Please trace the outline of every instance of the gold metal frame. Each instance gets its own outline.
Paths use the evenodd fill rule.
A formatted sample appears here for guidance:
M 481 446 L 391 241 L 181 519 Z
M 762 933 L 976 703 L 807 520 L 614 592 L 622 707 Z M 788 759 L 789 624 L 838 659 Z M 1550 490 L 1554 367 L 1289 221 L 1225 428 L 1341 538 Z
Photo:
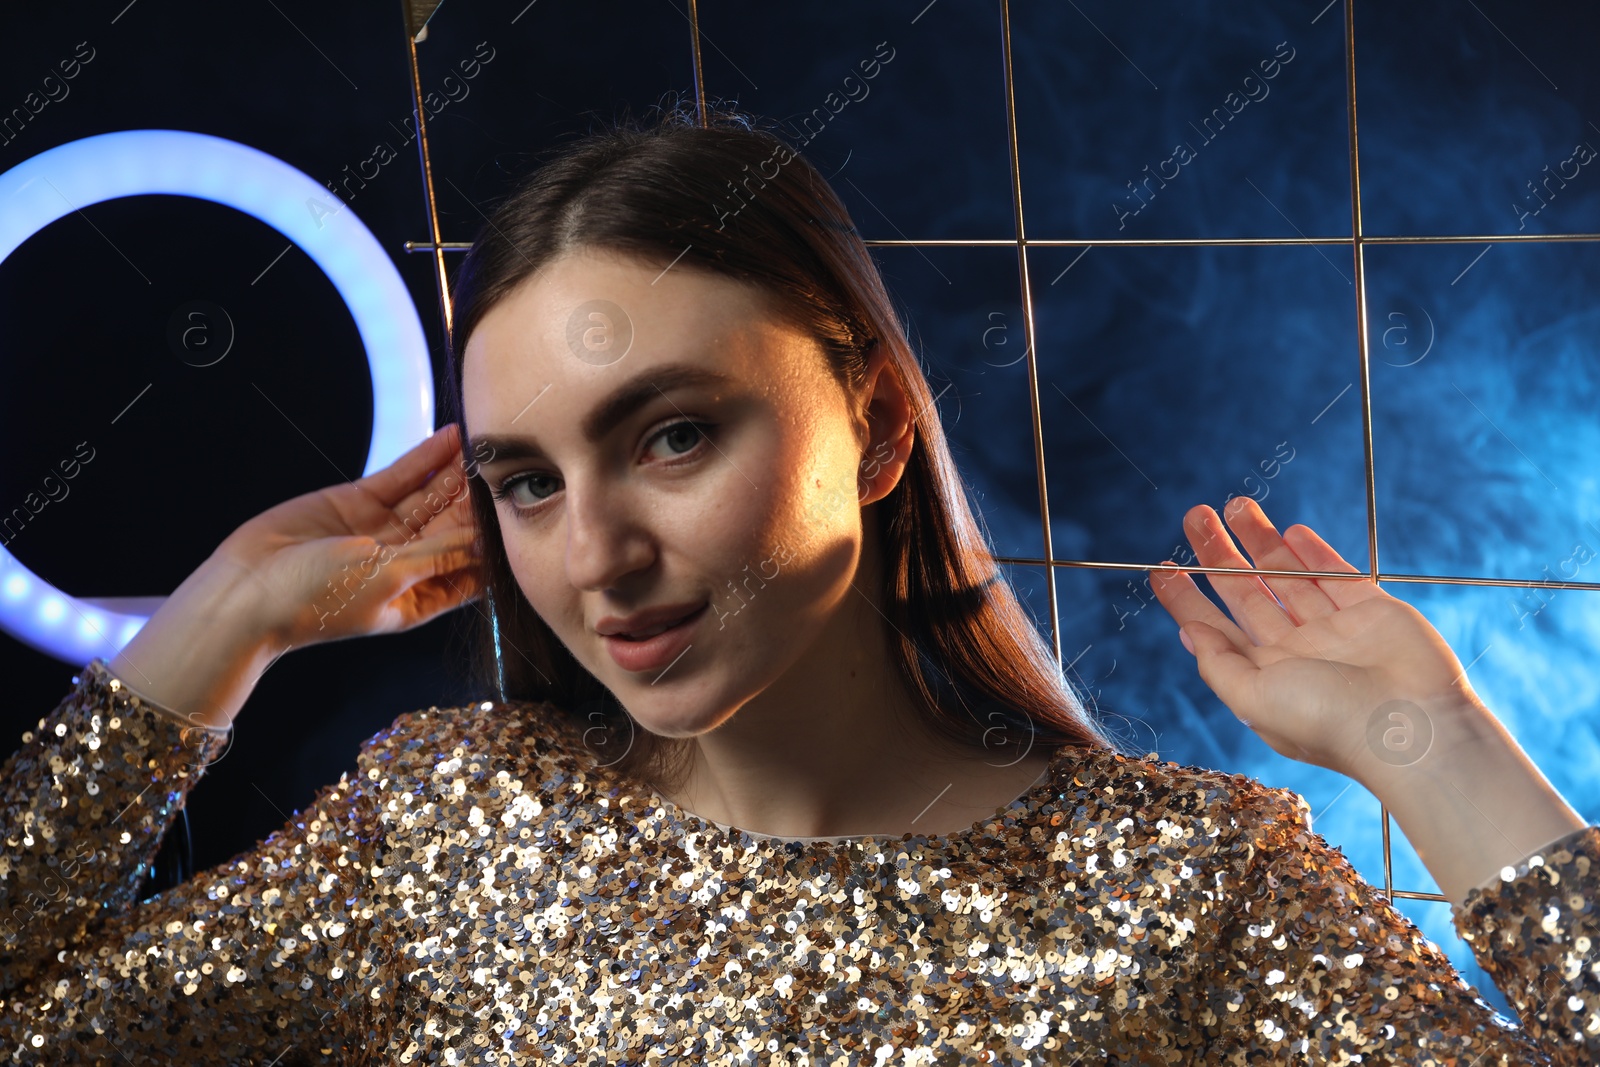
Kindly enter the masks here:
M 1600 590 L 1600 583 L 1383 573 L 1379 570 L 1369 369 L 1370 351 L 1365 290 L 1365 246 L 1467 243 L 1598 242 L 1600 234 L 1381 236 L 1365 234 L 1361 208 L 1353 0 L 1344 0 L 1346 97 L 1350 152 L 1352 231 L 1351 237 L 1122 239 L 1028 239 L 1025 231 L 1016 119 L 1009 0 L 1001 0 L 1007 133 L 1016 237 L 1011 239 L 865 240 L 871 247 L 1016 247 L 1024 320 L 1029 399 L 1041 517 L 1043 558 L 996 556 L 997 563 L 1045 566 L 1053 651 L 1059 664 L 1062 658 L 1055 567 L 1065 567 L 1146 572 L 1153 564 L 1053 559 L 1040 408 L 1032 295 L 1028 258 L 1028 247 L 1181 247 L 1323 245 L 1350 246 L 1354 261 L 1370 567 L 1365 573 L 1186 567 L 1186 573 L 1248 573 L 1257 575 L 1446 584 Z M 404 242 L 404 251 L 433 253 L 445 330 L 449 329 L 453 315 L 443 254 L 468 250 L 470 242 L 443 242 L 431 171 L 415 43 L 408 35 L 409 62 L 423 182 L 432 240 Z M 1389 809 L 1381 805 L 1384 890 L 1389 897 L 1449 902 L 1442 894 L 1393 889 Z M 692 69 L 699 120 L 703 126 L 707 119 L 697 2 L 689 0 Z

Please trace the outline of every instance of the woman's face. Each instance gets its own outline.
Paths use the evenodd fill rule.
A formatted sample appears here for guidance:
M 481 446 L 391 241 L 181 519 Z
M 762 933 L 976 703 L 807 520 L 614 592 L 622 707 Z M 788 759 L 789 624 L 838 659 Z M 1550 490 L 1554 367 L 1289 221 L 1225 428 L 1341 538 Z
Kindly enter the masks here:
M 500 496 L 495 507 L 511 569 L 528 601 L 581 664 L 608 687 L 645 729 L 664 736 L 689 738 L 715 727 L 787 673 L 821 670 L 819 637 L 851 590 L 863 538 L 857 476 L 869 444 L 867 420 L 855 412 L 816 341 L 774 316 L 762 292 L 725 277 L 585 249 L 555 260 L 500 301 L 471 333 L 463 359 L 464 416 L 483 479 Z M 647 642 L 602 632 L 651 628 L 639 614 L 658 611 L 690 619 Z

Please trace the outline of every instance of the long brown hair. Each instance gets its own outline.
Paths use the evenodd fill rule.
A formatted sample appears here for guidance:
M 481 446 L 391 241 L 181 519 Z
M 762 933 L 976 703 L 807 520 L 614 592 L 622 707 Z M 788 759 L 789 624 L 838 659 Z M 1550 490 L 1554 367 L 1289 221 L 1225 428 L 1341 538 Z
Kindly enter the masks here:
M 884 516 L 876 530 L 885 574 L 881 600 L 897 669 L 936 732 L 966 747 L 992 747 L 990 741 L 1119 749 L 1087 711 L 997 565 L 965 494 L 934 407 L 934 397 L 875 264 L 838 196 L 821 174 L 780 136 L 739 111 L 711 109 L 703 126 L 690 107 L 663 108 L 654 122 L 619 120 L 562 148 L 497 205 L 466 255 L 454 281 L 446 408 L 462 424 L 463 458 L 474 471 L 462 398 L 461 365 L 468 337 L 492 306 L 554 258 L 581 247 L 608 249 L 656 263 L 712 272 L 761 287 L 779 313 L 820 341 L 835 374 L 853 398 L 860 395 L 869 350 L 882 344 L 916 414 L 914 450 L 897 486 L 872 507 Z M 635 725 L 618 700 L 576 660 L 525 599 L 510 569 L 493 500 L 482 478 L 472 477 L 469 491 L 480 534 L 487 597 L 475 662 L 477 680 L 506 700 L 548 701 L 577 721 L 600 761 L 656 781 L 672 780 L 683 771 L 686 743 L 651 734 Z

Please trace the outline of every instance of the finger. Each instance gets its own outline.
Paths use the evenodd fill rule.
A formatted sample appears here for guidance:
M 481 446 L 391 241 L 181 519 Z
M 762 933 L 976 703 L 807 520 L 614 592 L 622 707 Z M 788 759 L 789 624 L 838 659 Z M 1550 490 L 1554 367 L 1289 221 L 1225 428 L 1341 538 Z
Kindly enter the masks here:
M 389 606 L 396 617 L 396 629 L 402 632 L 424 624 L 448 612 L 475 602 L 481 598 L 484 586 L 473 570 L 463 570 L 426 579 L 410 587 Z
M 1313 530 L 1302 524 L 1295 524 L 1284 531 L 1284 540 L 1310 570 L 1363 573 L 1347 561 Z M 1325 594 L 1337 607 L 1344 608 L 1385 594 L 1369 577 L 1365 580 L 1335 579 L 1314 579 Z
M 428 481 L 407 495 L 394 506 L 390 518 L 390 534 L 401 540 L 408 540 L 419 535 L 420 531 L 442 523 L 444 527 L 473 525 L 475 520 L 470 507 L 469 485 L 462 465 L 458 462 L 433 473 Z
M 441 530 L 417 541 L 405 549 L 402 554 L 415 573 L 430 577 L 446 574 L 477 565 L 481 559 L 479 539 L 475 530 L 461 527 L 448 530 Z
M 411 586 L 395 602 L 402 617 L 401 629 L 409 629 L 457 608 L 472 605 L 483 599 L 487 586 L 481 567 L 475 560 L 470 565 L 427 578 Z M 478 605 L 475 609 L 481 614 L 484 610 Z
M 448 534 L 417 538 L 398 547 L 385 546 L 367 555 L 362 571 L 363 589 L 371 587 L 373 596 L 382 598 L 385 603 L 403 599 L 418 585 L 445 575 L 480 568 L 481 562 L 475 531 L 459 529 Z
M 1307 566 L 1279 534 L 1256 500 L 1241 495 L 1228 502 L 1224 509 L 1229 525 L 1248 553 L 1255 567 L 1262 569 L 1306 571 Z M 1337 610 L 1337 605 L 1313 579 L 1303 579 L 1263 576 L 1262 580 L 1285 606 L 1296 624 L 1329 615 Z
M 1253 574 L 1232 575 L 1206 574 L 1208 579 L 1227 605 L 1238 624 L 1259 644 L 1271 644 L 1283 639 L 1296 625 L 1260 577 Z M 1202 566 L 1225 567 L 1252 572 L 1252 566 L 1237 550 L 1230 535 L 1213 509 L 1206 505 L 1197 505 L 1185 515 L 1184 526 Z
M 1254 706 L 1249 694 L 1258 683 L 1260 668 L 1232 643 L 1225 634 L 1206 624 L 1185 626 L 1184 630 L 1193 645 L 1197 667 L 1202 679 L 1230 709 Z
M 459 425 L 451 422 L 417 444 L 388 466 L 357 480 L 356 485 L 369 493 L 387 508 L 393 508 L 411 491 L 431 474 L 447 464 L 452 454 L 460 456 Z
M 409 591 L 412 598 L 412 612 L 416 620 L 415 625 L 419 625 L 447 612 L 480 600 L 486 587 L 474 567 L 426 580 L 416 585 Z
M 1173 617 L 1181 629 L 1191 622 L 1202 622 L 1224 635 L 1240 650 L 1253 646 L 1251 638 L 1243 631 L 1200 590 L 1196 582 L 1174 562 L 1164 561 L 1163 567 L 1150 571 L 1150 585 L 1158 599 Z

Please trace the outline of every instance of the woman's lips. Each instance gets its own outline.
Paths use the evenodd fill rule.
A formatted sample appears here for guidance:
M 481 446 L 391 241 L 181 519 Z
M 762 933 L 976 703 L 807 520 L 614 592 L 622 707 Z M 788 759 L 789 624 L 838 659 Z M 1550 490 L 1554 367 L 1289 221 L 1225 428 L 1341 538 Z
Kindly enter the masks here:
M 675 661 L 688 647 L 697 625 L 708 609 L 709 605 L 703 605 L 680 621 L 662 632 L 647 638 L 629 638 L 618 635 L 603 636 L 605 647 L 619 667 L 630 672 L 640 672 L 660 669 Z

